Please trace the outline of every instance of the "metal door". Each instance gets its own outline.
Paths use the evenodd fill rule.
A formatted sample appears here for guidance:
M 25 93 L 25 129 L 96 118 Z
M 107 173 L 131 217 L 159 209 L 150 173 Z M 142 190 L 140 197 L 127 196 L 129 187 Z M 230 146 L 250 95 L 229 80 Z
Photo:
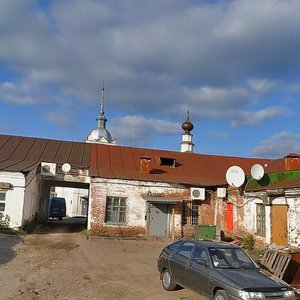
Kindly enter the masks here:
M 285 205 L 273 205 L 271 209 L 271 226 L 272 224 L 271 231 L 271 242 L 276 244 L 277 245 L 285 245 L 288 243 L 287 224 L 287 215 L 288 207 Z
M 229 230 L 233 230 L 233 203 L 227 203 L 226 206 L 226 229 Z
M 168 227 L 167 225 L 168 215 L 168 205 L 164 204 L 149 203 L 149 236 L 166 236 L 168 235 L 167 231 Z

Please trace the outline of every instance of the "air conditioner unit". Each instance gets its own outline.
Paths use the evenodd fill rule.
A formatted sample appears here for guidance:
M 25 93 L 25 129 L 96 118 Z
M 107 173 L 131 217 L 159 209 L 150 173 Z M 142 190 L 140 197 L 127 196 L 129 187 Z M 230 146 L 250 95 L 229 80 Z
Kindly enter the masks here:
M 44 176 L 55 176 L 56 172 L 56 165 L 55 163 L 41 162 L 41 175 Z
M 227 193 L 227 192 L 226 188 L 217 188 L 217 197 L 220 198 L 225 198 Z
M 191 200 L 199 200 L 204 201 L 205 199 L 205 188 L 191 188 L 190 190 L 190 194 Z

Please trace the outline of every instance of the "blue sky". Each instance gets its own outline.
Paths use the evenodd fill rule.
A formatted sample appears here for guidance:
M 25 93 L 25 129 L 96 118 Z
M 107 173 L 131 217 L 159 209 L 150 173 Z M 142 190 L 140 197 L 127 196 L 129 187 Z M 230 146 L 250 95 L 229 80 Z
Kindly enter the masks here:
M 103 80 L 105 84 L 105 114 L 108 120 L 107 127 L 119 145 L 125 145 L 179 151 L 183 124 L 189 106 L 191 120 L 194 125 L 193 136 L 196 153 L 250 157 L 281 157 L 292 152 L 300 153 L 299 105 L 300 81 L 300 0 L 263 0 L 224 1 L 160 0 L 147 1 L 133 0 L 100 1 L 93 0 L 75 1 L 0 0 L 0 133 L 7 134 L 77 141 L 83 141 L 96 125 Z

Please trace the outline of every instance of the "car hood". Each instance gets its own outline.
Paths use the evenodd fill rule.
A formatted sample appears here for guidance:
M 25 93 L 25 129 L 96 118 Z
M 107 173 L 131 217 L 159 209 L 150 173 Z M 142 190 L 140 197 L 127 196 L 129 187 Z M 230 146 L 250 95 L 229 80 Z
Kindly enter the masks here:
M 216 275 L 216 279 L 220 276 L 219 280 L 236 287 L 240 289 L 251 288 L 257 288 L 261 287 L 266 289 L 270 288 L 274 289 L 278 288 L 279 290 L 283 287 L 287 287 L 287 284 L 285 284 L 279 280 L 267 276 L 262 270 L 252 269 L 217 269 Z

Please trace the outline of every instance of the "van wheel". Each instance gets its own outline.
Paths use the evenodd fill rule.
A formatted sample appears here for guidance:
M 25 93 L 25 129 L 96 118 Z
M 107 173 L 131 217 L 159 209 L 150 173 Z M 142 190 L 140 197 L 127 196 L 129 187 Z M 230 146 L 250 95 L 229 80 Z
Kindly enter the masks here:
M 163 271 L 161 279 L 162 279 L 162 285 L 165 290 L 170 291 L 175 290 L 175 289 L 177 285 L 175 282 L 174 283 L 172 277 L 170 273 L 167 269 Z
M 58 220 L 62 220 L 62 217 L 58 217 Z
M 219 290 L 215 293 L 214 298 L 214 300 L 228 300 L 228 298 L 227 294 L 225 290 Z

